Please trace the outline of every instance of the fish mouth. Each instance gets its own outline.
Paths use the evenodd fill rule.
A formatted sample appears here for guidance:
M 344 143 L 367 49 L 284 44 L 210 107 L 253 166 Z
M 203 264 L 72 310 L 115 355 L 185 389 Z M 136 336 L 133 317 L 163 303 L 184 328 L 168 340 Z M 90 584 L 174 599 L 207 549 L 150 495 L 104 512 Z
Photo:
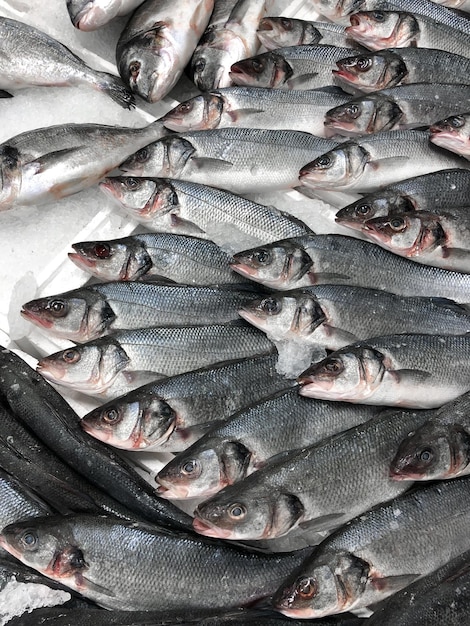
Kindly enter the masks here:
M 332 71 L 333 75 L 348 82 L 349 82 L 353 83 L 357 81 L 357 79 L 356 75 L 340 67 L 339 69 L 333 69 Z
M 265 318 L 261 315 L 251 310 L 245 309 L 238 310 L 238 315 L 257 328 L 264 331 L 265 323 Z
M 224 539 L 228 539 L 232 536 L 232 532 L 227 529 L 222 529 L 214 526 L 204 521 L 197 517 L 193 518 L 193 527 L 198 533 L 208 537 Z
M 188 494 L 189 492 L 188 488 L 182 485 L 178 485 L 167 483 L 167 485 L 156 476 L 156 480 L 159 484 L 156 490 L 159 496 L 169 500 L 175 500 L 188 499 Z
M 229 264 L 232 269 L 237 272 L 245 276 L 254 277 L 257 275 L 257 270 L 242 262 L 236 260 L 232 260 Z
M 80 267 L 92 268 L 96 268 L 96 262 L 76 252 L 71 252 L 73 253 L 68 253 L 68 258 L 75 264 Z
M 53 326 L 53 323 L 41 315 L 40 311 L 35 311 L 28 309 L 24 308 L 20 311 L 20 315 L 24 318 L 38 326 L 49 329 Z

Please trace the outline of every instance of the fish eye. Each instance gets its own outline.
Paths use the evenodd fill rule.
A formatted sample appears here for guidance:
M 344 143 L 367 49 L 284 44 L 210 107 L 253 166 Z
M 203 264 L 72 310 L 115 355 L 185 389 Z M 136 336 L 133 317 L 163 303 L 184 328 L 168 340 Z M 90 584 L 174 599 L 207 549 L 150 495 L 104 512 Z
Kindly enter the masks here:
M 246 514 L 246 508 L 241 504 L 238 503 L 231 505 L 228 511 L 229 516 L 233 519 L 243 519 L 243 518 Z
M 305 577 L 298 580 L 296 587 L 296 591 L 299 596 L 304 599 L 311 598 L 318 592 L 318 586 L 314 578 Z
M 39 537 L 35 531 L 28 529 L 20 536 L 19 542 L 25 550 L 33 550 L 37 545 L 39 541 Z
M 358 70 L 358 71 L 362 72 L 366 71 L 370 68 L 372 64 L 372 60 L 370 57 L 360 56 L 361 57 L 357 57 L 356 62 L 355 64 Z
M 418 452 L 417 456 L 419 460 L 420 461 L 424 463 L 428 463 L 432 460 L 433 456 L 432 450 L 428 448 L 424 448 Z
M 355 210 L 356 214 L 357 214 L 361 216 L 365 216 L 369 213 L 371 212 L 371 206 L 366 204 L 364 204 L 357 206 Z
M 259 263 L 261 264 L 265 264 L 269 262 L 270 260 L 270 254 L 267 250 L 263 249 L 261 249 L 253 254 L 254 259 Z
M 453 116 L 449 118 L 448 117 L 447 123 L 454 128 L 460 128 L 464 126 L 465 122 L 464 118 L 461 116 Z
M 290 31 L 292 30 L 292 22 L 291 20 L 286 18 L 282 18 L 280 21 L 281 24 L 285 31 Z
M 205 68 L 206 64 L 206 63 L 205 59 L 201 58 L 196 61 L 193 66 L 194 72 L 199 73 L 203 72 Z
M 384 22 L 385 18 L 385 15 L 383 11 L 376 11 L 372 12 L 372 17 L 378 22 Z
M 346 107 L 346 111 L 351 117 L 356 118 L 360 112 L 360 109 L 358 105 L 356 104 L 351 104 Z
M 395 231 L 398 232 L 404 230 L 405 226 L 405 220 L 400 217 L 396 217 L 391 219 L 389 223 L 391 228 Z
M 319 167 L 324 168 L 329 167 L 331 164 L 331 159 L 330 157 L 326 155 L 322 155 L 314 161 L 314 163 L 315 167 Z
M 175 111 L 182 113 L 186 113 L 191 112 L 194 106 L 194 103 L 190 101 L 182 103 L 176 107 Z
M 323 369 L 328 373 L 336 374 L 341 372 L 343 368 L 343 365 L 341 360 L 337 358 L 335 358 L 328 361 L 323 365 Z
M 133 79 L 137 78 L 140 72 L 141 64 L 139 61 L 134 61 L 129 64 L 129 69 L 130 75 Z
M 261 73 L 263 71 L 264 67 L 264 62 L 258 59 L 253 59 L 251 62 L 252 69 L 257 73 Z
M 140 186 L 141 182 L 139 179 L 132 177 L 128 177 L 124 182 L 125 185 L 127 189 L 132 190 L 130 191 L 134 190 Z
M 149 157 L 149 150 L 146 148 L 142 148 L 142 149 L 137 152 L 136 151 L 135 158 L 138 162 L 143 163 L 147 161 Z
M 102 418 L 104 422 L 110 424 L 114 424 L 119 421 L 119 414 L 118 410 L 114 407 L 111 407 L 111 408 L 104 410 L 102 414 Z
M 76 349 L 71 349 L 67 350 L 63 353 L 62 358 L 67 364 L 73 364 L 79 361 L 80 359 L 80 352 Z
M 109 258 L 111 255 L 111 248 L 109 244 L 103 243 L 98 243 L 93 247 L 92 252 L 97 258 L 104 259 Z
M 281 306 L 279 301 L 278 301 L 274 298 L 267 298 L 261 301 L 261 309 L 265 312 L 270 315 L 278 313 L 281 309 Z
M 55 317 L 59 318 L 64 316 L 67 312 L 67 307 L 64 301 L 59 299 L 55 299 L 50 302 L 47 308 L 53 315 Z
M 183 463 L 181 467 L 181 473 L 186 476 L 194 477 L 200 474 L 200 466 L 199 462 L 195 459 L 191 459 Z

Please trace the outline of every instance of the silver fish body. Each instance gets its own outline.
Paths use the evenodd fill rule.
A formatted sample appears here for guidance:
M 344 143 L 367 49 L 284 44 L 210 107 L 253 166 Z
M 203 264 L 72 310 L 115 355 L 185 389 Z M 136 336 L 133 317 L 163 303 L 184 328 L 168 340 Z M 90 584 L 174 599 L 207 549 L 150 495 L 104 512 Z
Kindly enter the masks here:
M 319 43 L 323 45 L 332 45 L 340 47 L 349 47 L 350 40 L 345 32 L 345 27 L 331 22 L 321 22 L 304 20 L 285 17 L 266 17 L 260 21 L 257 33 L 259 39 L 264 48 L 269 51 L 283 47 L 303 45 L 315 45 Z
M 139 6 L 145 0 L 66 0 L 67 8 L 71 20 L 74 26 L 79 29 L 85 31 L 90 31 L 95 30 L 104 26 L 116 16 L 122 16 L 131 12 Z

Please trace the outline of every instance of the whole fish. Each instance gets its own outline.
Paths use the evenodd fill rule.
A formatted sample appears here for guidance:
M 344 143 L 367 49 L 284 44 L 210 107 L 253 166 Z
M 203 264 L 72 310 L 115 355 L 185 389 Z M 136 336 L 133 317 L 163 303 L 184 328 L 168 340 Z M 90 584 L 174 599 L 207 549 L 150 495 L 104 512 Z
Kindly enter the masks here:
M 233 84 L 238 85 L 284 89 L 311 89 L 334 85 L 332 72 L 335 68 L 338 61 L 352 55 L 351 48 L 321 45 L 311 45 L 291 46 L 260 54 L 240 61 L 232 65 L 230 75 Z
M 277 392 L 296 386 L 296 382 L 281 375 L 275 369 L 277 358 L 274 354 L 260 357 L 251 357 L 241 360 L 224 362 L 145 385 L 93 410 L 82 418 L 81 425 L 92 436 L 118 448 L 134 450 L 151 449 L 173 452 L 178 452 L 187 448 L 218 422 L 227 418 L 238 411 Z
M 394 482 L 389 476 L 389 465 L 394 446 L 410 428 L 421 425 L 425 418 L 420 412 L 389 411 L 381 415 L 364 415 L 365 420 L 339 434 L 276 459 L 244 480 L 228 487 L 197 506 L 193 526 L 198 532 L 206 536 L 237 540 L 253 540 L 280 537 L 299 525 L 311 532 L 332 528 L 341 525 L 378 504 L 392 499 L 407 489 L 407 484 Z
M 236 284 L 246 281 L 239 275 L 231 270 L 228 264 L 231 257 L 212 241 L 190 236 L 162 233 L 145 233 L 112 240 L 83 242 L 72 244 L 74 252 L 68 254 L 69 258 L 82 269 L 103 280 L 140 280 L 151 281 L 164 279 L 178 283 L 193 284 Z
M 323 347 L 328 350 L 334 350 L 360 339 L 387 334 L 414 332 L 435 334 L 437 328 L 442 334 L 462 334 L 470 332 L 470 312 L 464 307 L 443 298 L 413 297 L 403 297 L 381 290 L 345 285 L 315 285 L 295 291 L 273 293 L 247 303 L 239 312 L 240 316 L 264 332 L 274 341 L 289 341 Z
M 468 374 L 470 343 L 470 334 L 456 336 L 413 334 L 396 334 L 360 341 L 335 351 L 321 361 L 312 365 L 298 379 L 301 385 L 300 394 L 309 397 L 390 406 L 403 406 L 411 408 L 436 408 L 470 390 Z
M 0 89 L 14 90 L 34 86 L 55 86 L 84 85 L 105 93 L 122 107 L 131 109 L 134 105 L 134 97 L 124 86 L 119 77 L 93 69 L 61 43 L 39 30 L 22 22 L 4 17 L 0 17 L 0 54 L 3 61 L 0 73 Z
M 0 145 L 0 169 L 2 180 L 2 187 L 0 193 L 0 210 L 10 209 L 14 204 L 37 204 L 50 202 L 78 192 L 99 182 L 107 173 L 116 168 L 123 159 L 137 149 L 164 135 L 166 131 L 158 120 L 143 128 L 129 128 L 90 124 L 66 124 L 37 129 L 19 134 Z
M 217 182 L 218 187 L 235 192 L 249 193 L 263 190 L 286 189 L 294 187 L 298 184 L 298 171 L 305 164 L 336 146 L 336 142 L 300 131 L 235 128 L 218 129 L 188 132 L 170 136 L 150 144 L 136 152 L 121 164 L 120 170 L 130 176 L 163 176 L 207 185 Z
M 131 12 L 141 4 L 145 0 L 67 0 L 66 3 L 70 18 L 74 26 L 79 29 L 85 31 L 91 31 L 102 27 L 115 17 L 125 15 Z
M 469 408 L 470 394 L 466 393 L 432 412 L 429 418 L 421 427 L 409 432 L 400 444 L 390 466 L 390 476 L 395 480 L 424 480 L 447 479 L 470 473 L 468 444 L 470 428 L 469 415 Z
M 469 138 L 470 114 L 468 113 L 449 117 L 433 124 L 430 128 L 430 141 L 436 145 L 444 148 L 464 157 L 466 159 L 470 159 L 470 143 Z
M 350 16 L 351 26 L 346 28 L 346 34 L 353 40 L 371 50 L 380 50 L 386 48 L 399 48 L 413 46 L 424 48 L 438 49 L 468 57 L 470 54 L 467 50 L 468 38 L 469 34 L 425 16 L 407 12 L 381 11 L 372 11 L 364 12 L 360 11 Z
M 116 331 L 111 335 L 60 351 L 40 360 L 37 369 L 47 380 L 92 395 L 99 395 L 111 399 L 141 385 L 157 379 L 178 374 L 228 359 L 236 359 L 270 353 L 273 345 L 263 333 L 249 326 L 234 323 L 217 325 L 189 326 L 180 328 L 166 327 Z
M 116 57 L 119 72 L 125 84 L 135 93 L 150 102 L 157 102 L 166 96 L 178 81 L 209 21 L 215 0 L 148 0 L 134 12 L 122 33 L 117 44 Z
M 345 27 L 331 22 L 321 22 L 304 20 L 285 17 L 267 17 L 260 20 L 258 28 L 257 35 L 264 48 L 269 51 L 283 47 L 305 45 L 315 45 L 319 43 L 323 45 L 332 45 L 340 47 L 349 47 L 351 42 L 345 32 Z
M 115 198 L 124 209 L 130 212 L 141 222 L 151 228 L 163 232 L 186 234 L 196 234 L 200 237 L 208 238 L 226 249 L 235 250 L 251 245 L 255 245 L 287 236 L 295 236 L 311 232 L 306 225 L 292 216 L 272 207 L 261 205 L 226 190 L 184 180 L 135 178 L 129 177 L 115 177 L 105 179 L 100 186 L 103 191 Z M 242 190 L 243 180 L 239 179 L 236 184 Z M 238 175 L 234 172 L 234 181 Z
M 104 445 L 84 433 L 79 423 L 79 418 L 62 396 L 39 374 L 26 364 L 24 360 L 9 350 L 2 348 L 0 352 L 0 392 L 2 400 L 34 433 L 38 437 L 54 450 L 55 454 L 93 485 L 123 506 L 131 510 L 137 519 L 144 519 L 162 526 L 188 529 L 192 519 L 183 512 L 157 496 L 150 486 L 131 466 Z
M 389 252 L 370 242 L 340 235 L 316 235 L 308 237 L 288 239 L 235 254 L 231 264 L 234 270 L 246 277 L 276 289 L 291 289 L 318 284 L 354 285 L 387 291 L 403 296 L 445 297 L 460 303 L 470 303 L 470 278 L 467 274 L 448 271 L 418 264 Z
M 339 106 L 347 102 L 349 97 L 337 89 L 297 90 L 285 90 L 250 87 L 228 87 L 223 89 L 206 92 L 178 105 L 159 120 L 169 129 L 180 132 L 228 127 L 234 127 L 300 130 L 319 136 L 324 136 L 323 115 L 331 108 Z
M 258 292 L 250 286 L 204 286 L 174 285 L 119 281 L 102 284 L 98 284 L 30 301 L 24 304 L 20 312 L 23 317 L 39 327 L 49 334 L 80 343 L 111 334 L 116 330 L 147 328 L 155 326 L 179 326 L 218 323 L 223 323 L 239 319 L 238 309 L 259 296 Z
M 367 195 L 353 203 L 342 208 L 336 215 L 336 222 L 352 228 L 360 229 L 367 220 L 378 217 L 388 216 L 393 213 L 403 213 L 413 211 L 448 212 L 452 213 L 453 209 L 457 210 L 466 204 L 470 187 L 470 171 L 462 169 L 448 169 L 402 180 L 374 193 Z
M 469 539 L 466 530 L 470 513 L 468 497 L 470 486 L 470 481 L 464 478 L 435 485 L 402 495 L 359 516 L 324 541 L 280 587 L 272 600 L 276 608 L 289 617 L 302 618 L 315 618 L 374 604 L 440 567 L 469 548 Z
M 305 551 L 276 555 L 262 554 L 216 543 L 210 540 L 141 523 L 125 523 L 113 517 L 74 516 L 73 518 L 46 518 L 29 525 L 13 524 L 4 528 L 0 537 L 0 544 L 20 560 L 49 577 L 60 581 L 103 607 L 115 610 L 156 610 L 165 611 L 187 609 L 226 609 L 246 605 L 271 594 L 289 572 L 301 562 Z M 175 585 L 183 584 L 194 591 L 182 599 L 175 591 Z
M 171 499 L 207 497 L 230 485 L 237 483 L 253 472 L 262 469 L 271 458 L 287 450 L 311 446 L 336 433 L 348 429 L 378 414 L 379 409 L 375 407 L 359 407 L 349 403 L 341 403 L 314 401 L 299 396 L 297 387 L 279 393 L 237 413 L 218 425 L 187 449 L 179 454 L 160 470 L 156 478 L 160 486 L 158 491 L 161 496 Z
M 330 110 L 325 113 L 325 127 L 328 132 L 349 136 L 354 136 L 374 133 L 386 130 L 393 130 L 415 128 L 427 126 L 447 115 L 464 113 L 470 110 L 470 85 L 435 84 L 420 83 L 404 85 L 377 91 L 373 93 L 359 96 Z
M 469 84 L 470 59 L 463 56 L 436 49 L 408 47 L 410 48 L 393 48 L 367 53 L 360 53 L 354 56 L 350 55 L 337 61 L 338 69 L 332 70 L 336 80 L 346 91 L 361 92 L 369 92 L 392 87 L 402 84 L 427 82 L 436 83 Z
M 260 45 L 256 32 L 261 18 L 266 14 L 266 0 L 237 0 L 234 4 L 226 21 L 209 27 L 204 34 L 193 54 L 190 65 L 190 69 L 193 81 L 200 90 L 204 91 L 231 86 L 231 81 L 229 73 L 232 64 L 240 60 L 251 56 L 256 53 Z
M 376 191 L 381 187 L 397 182 L 411 175 L 416 176 L 449 168 L 468 167 L 468 161 L 429 143 L 429 135 L 427 131 L 409 130 L 395 130 L 393 131 L 384 131 L 368 136 L 358 137 L 341 144 L 307 164 L 300 170 L 299 179 L 301 185 L 313 189 L 353 190 L 360 193 Z

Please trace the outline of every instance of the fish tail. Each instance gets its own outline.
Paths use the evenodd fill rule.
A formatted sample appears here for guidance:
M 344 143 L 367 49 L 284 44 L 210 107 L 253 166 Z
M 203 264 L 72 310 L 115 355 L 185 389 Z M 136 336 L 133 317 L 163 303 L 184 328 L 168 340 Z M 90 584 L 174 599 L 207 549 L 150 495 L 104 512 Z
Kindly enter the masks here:
M 117 103 L 124 108 L 130 109 L 135 107 L 135 96 L 124 86 L 119 77 L 108 74 L 102 74 L 102 80 L 97 83 L 98 89 L 106 93 Z

